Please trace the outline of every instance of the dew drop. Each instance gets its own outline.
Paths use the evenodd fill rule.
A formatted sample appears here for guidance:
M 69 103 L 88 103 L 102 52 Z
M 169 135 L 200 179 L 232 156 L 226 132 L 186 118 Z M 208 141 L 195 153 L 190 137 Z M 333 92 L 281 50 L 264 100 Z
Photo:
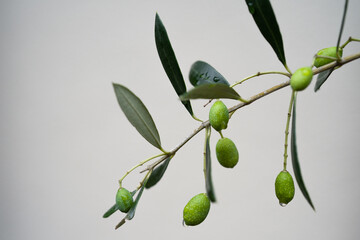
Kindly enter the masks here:
M 188 227 L 185 223 L 185 222 L 183 218 L 182 223 L 183 227 Z
M 252 2 L 249 2 L 248 5 L 249 10 L 251 14 L 255 14 L 255 7 L 254 7 Z
M 282 202 L 279 203 L 281 207 L 284 207 L 288 204 L 284 203 L 280 203 Z
M 215 78 L 214 76 L 213 81 L 216 82 L 220 81 L 220 78 L 216 77 Z

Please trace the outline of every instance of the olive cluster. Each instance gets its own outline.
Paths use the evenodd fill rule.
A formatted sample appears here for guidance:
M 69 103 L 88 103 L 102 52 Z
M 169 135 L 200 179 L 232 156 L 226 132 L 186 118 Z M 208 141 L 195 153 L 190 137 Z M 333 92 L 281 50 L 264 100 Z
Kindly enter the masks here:
M 313 72 L 311 67 L 301 67 L 295 71 L 291 78 L 290 83 L 291 86 L 294 91 L 301 91 L 307 88 L 308 85 L 310 84 L 313 77 Z M 335 47 L 328 47 L 330 48 L 325 48 L 318 51 L 313 65 L 317 68 L 321 67 L 334 61 L 338 58 L 336 51 L 338 49 Z M 340 47 L 338 51 L 339 57 L 342 57 L 343 51 Z
M 279 173 L 275 181 L 275 192 L 281 206 L 285 206 L 293 199 L 295 192 L 294 182 L 292 176 L 288 171 L 284 169 L 284 170 Z M 313 77 L 313 72 L 311 67 L 301 67 L 294 72 L 291 77 L 290 82 L 291 87 L 295 91 L 301 91 L 307 88 L 311 81 Z M 337 54 L 337 47 L 328 47 L 330 48 L 325 48 L 318 51 L 314 60 L 313 66 L 317 68 L 321 67 L 334 61 L 340 57 L 342 57 L 343 51 L 340 47 Z
M 216 155 L 219 163 L 224 167 L 229 168 L 233 168 L 238 162 L 239 156 L 238 151 L 233 141 L 228 138 L 226 138 L 221 134 L 221 138 L 218 141 L 216 145 Z M 212 127 L 217 131 L 221 133 L 222 130 L 226 129 L 229 121 L 229 112 L 226 106 L 222 101 L 218 100 L 212 106 L 209 112 L 209 121 Z
M 209 112 L 209 121 L 212 128 L 219 132 L 221 137 L 216 144 L 216 153 L 217 159 L 220 165 L 226 168 L 233 168 L 237 165 L 239 158 L 239 154 L 236 146 L 232 140 L 223 136 L 222 131 L 227 128 L 229 120 L 229 111 L 225 104 L 218 99 L 212 106 Z M 211 203 L 206 193 L 200 193 L 191 198 L 184 208 L 183 211 L 183 221 L 188 226 L 194 226 L 203 222 L 206 218 L 210 209 Z M 275 182 L 275 193 L 281 206 L 285 206 L 294 198 L 295 188 L 293 179 L 290 173 L 285 168 L 277 176 Z M 313 77 L 312 67 L 305 66 L 298 69 L 291 75 L 290 84 L 294 91 L 301 91 L 307 88 Z M 336 47 L 330 47 L 318 51 L 313 66 L 318 68 L 334 61 L 338 58 L 338 55 L 342 58 L 342 49 L 339 50 L 337 55 Z M 116 195 L 116 204 L 118 209 L 122 212 L 126 213 L 130 210 L 134 203 L 132 194 L 127 189 L 120 187 Z
M 214 129 L 220 133 L 221 137 L 218 141 L 216 145 L 216 154 L 218 161 L 223 167 L 228 168 L 233 168 L 238 162 L 239 156 L 238 151 L 233 141 L 228 138 L 223 137 L 221 131 L 227 128 L 229 120 L 229 112 L 227 107 L 222 101 L 218 100 L 212 106 L 209 112 L 209 121 L 211 125 Z M 200 193 L 192 198 L 186 205 L 183 211 L 183 217 L 184 223 L 188 226 L 194 226 L 199 224 L 204 221 L 207 216 L 210 209 L 210 201 L 205 193 Z

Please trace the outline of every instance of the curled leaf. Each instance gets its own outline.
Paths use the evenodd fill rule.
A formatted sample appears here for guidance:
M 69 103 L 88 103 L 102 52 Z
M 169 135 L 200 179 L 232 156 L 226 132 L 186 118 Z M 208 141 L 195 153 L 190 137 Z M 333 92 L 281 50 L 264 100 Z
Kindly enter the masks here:
M 230 85 L 228 82 L 217 70 L 207 63 L 202 61 L 196 61 L 191 67 L 189 75 L 189 79 L 192 85 L 195 86 L 206 84 L 220 83 L 225 84 L 229 86 Z
M 230 99 L 241 100 L 241 98 L 239 94 L 232 88 L 225 84 L 202 84 L 204 85 L 199 85 L 180 96 L 181 101 L 182 100 L 193 99 L 213 99 L 226 98 Z

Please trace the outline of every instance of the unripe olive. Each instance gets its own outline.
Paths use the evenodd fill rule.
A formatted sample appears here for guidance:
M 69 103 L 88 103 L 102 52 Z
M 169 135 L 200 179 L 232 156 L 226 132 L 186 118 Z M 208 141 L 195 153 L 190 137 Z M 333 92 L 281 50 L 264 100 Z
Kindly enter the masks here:
M 205 193 L 200 193 L 192 198 L 186 205 L 184 208 L 183 213 L 183 219 L 186 225 L 190 226 L 194 226 L 199 224 L 204 221 L 207 216 L 210 209 L 210 201 Z
M 309 67 L 303 67 L 298 69 L 297 69 L 292 76 L 290 82 L 290 84 L 293 90 L 297 91 L 301 91 L 305 89 L 310 83 L 312 79 L 313 75 L 313 72 L 311 68 Z
M 219 139 L 216 145 L 216 155 L 219 162 L 223 167 L 229 168 L 233 168 L 237 163 L 239 158 L 238 151 L 233 141 L 227 138 L 222 138 L 220 139 Z
M 127 213 L 131 208 L 133 204 L 133 198 L 131 194 L 127 189 L 123 188 L 119 188 L 119 189 L 116 195 L 116 203 L 118 207 L 118 209 L 122 212 Z
M 212 106 L 209 112 L 209 120 L 211 125 L 215 130 L 220 131 L 227 128 L 227 126 L 229 119 L 229 113 L 227 108 L 223 102 L 219 100 L 212 105 Z
M 318 56 L 322 56 L 331 57 L 337 58 L 336 51 L 336 47 L 328 47 L 330 48 L 325 48 L 318 51 L 317 54 Z M 335 60 L 318 57 L 317 57 L 314 62 L 314 66 L 317 67 L 317 68 L 332 62 L 335 61 Z M 339 49 L 339 56 L 342 57 L 343 51 L 343 49 Z
M 278 175 L 275 181 L 275 192 L 281 206 L 284 206 L 290 202 L 293 198 L 295 193 L 295 189 L 293 179 L 289 172 L 285 170 L 282 170 Z

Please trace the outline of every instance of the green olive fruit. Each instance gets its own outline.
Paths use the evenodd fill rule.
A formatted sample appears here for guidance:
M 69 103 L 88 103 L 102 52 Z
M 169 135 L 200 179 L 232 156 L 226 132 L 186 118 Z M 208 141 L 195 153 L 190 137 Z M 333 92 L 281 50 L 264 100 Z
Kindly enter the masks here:
M 116 195 L 116 203 L 118 207 L 118 209 L 122 212 L 127 213 L 131 208 L 133 204 L 133 198 L 131 194 L 127 189 L 123 188 L 119 188 L 119 189 Z
M 194 226 L 199 224 L 204 221 L 207 216 L 210 209 L 210 201 L 206 194 L 204 193 L 200 193 L 192 198 L 186 205 L 184 208 L 183 213 L 183 219 L 186 225 L 190 226 Z
M 292 76 L 290 82 L 290 84 L 293 90 L 297 91 L 301 91 L 305 89 L 310 83 L 312 79 L 313 75 L 313 72 L 311 68 L 309 67 L 303 67 L 298 69 L 297 69 Z
M 285 206 L 293 199 L 295 192 L 294 182 L 292 177 L 288 171 L 284 170 L 283 169 L 278 175 L 275 181 L 275 192 L 281 206 Z
M 239 158 L 238 151 L 233 141 L 227 138 L 222 138 L 220 139 L 219 139 L 216 145 L 216 155 L 219 162 L 223 167 L 229 168 L 233 168 L 237 163 Z
M 325 48 L 318 51 L 317 54 L 319 56 L 323 56 L 337 58 L 336 51 L 336 47 L 328 47 L 330 48 Z M 314 62 L 314 66 L 317 67 L 317 68 L 332 62 L 336 60 L 334 60 L 325 58 L 317 57 L 316 57 Z M 343 49 L 339 49 L 339 56 L 342 57 L 343 51 Z
M 229 113 L 227 108 L 223 102 L 219 100 L 212 105 L 212 106 L 209 112 L 209 120 L 211 125 L 215 130 L 220 131 L 227 128 L 227 126 L 229 119 Z

